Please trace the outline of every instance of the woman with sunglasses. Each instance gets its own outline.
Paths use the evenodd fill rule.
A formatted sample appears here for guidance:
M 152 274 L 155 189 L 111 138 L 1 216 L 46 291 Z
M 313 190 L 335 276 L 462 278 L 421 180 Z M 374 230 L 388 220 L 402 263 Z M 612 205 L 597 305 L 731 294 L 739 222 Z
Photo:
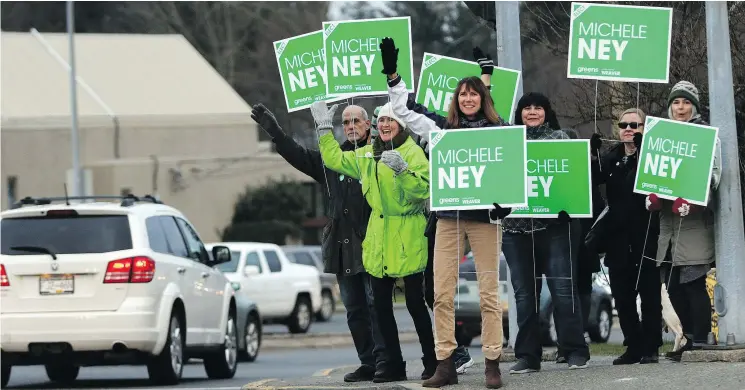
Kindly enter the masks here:
M 605 263 L 609 270 L 610 285 L 627 350 L 613 361 L 613 365 L 658 363 L 658 349 L 662 344 L 661 282 L 655 260 L 659 230 L 659 217 L 645 207 L 646 196 L 633 192 L 638 162 L 639 137 L 644 130 L 645 112 L 636 108 L 630 108 L 622 113 L 617 124 L 617 136 L 621 141 L 600 158 L 601 167 L 593 155 L 593 185 L 605 184 L 608 204 L 608 224 Z M 637 313 L 636 295 L 641 297 L 641 320 Z M 595 133 L 593 142 L 600 142 L 599 135 Z

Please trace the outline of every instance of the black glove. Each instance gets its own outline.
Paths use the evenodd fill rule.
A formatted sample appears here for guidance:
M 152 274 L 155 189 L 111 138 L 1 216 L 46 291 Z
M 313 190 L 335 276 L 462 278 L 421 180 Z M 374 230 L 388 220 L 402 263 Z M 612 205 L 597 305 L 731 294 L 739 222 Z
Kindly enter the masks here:
M 643 136 L 642 133 L 635 133 L 633 138 L 633 142 L 637 149 L 640 149 L 642 145 Z
M 252 108 L 251 118 L 259 124 L 259 126 L 273 138 L 274 138 L 284 133 L 273 114 L 263 104 L 259 103 Z
M 502 208 L 499 204 L 495 203 L 493 203 L 494 209 L 490 210 L 489 213 L 490 219 L 495 220 L 499 220 L 503 219 L 511 213 L 512 209 L 510 208 Z
M 564 223 L 568 223 L 572 221 L 572 219 L 569 215 L 565 210 L 561 210 L 558 214 L 558 218 L 559 222 Z
M 602 146 L 602 142 L 601 137 L 599 133 L 594 133 L 590 139 L 591 153 L 594 156 L 598 156 L 599 150 Z
M 478 47 L 473 47 L 473 54 L 474 58 L 478 64 L 481 68 L 481 75 L 485 74 L 492 75 L 494 68 L 494 63 L 490 55 L 486 54 Z
M 388 75 L 396 73 L 397 67 L 397 60 L 399 49 L 396 48 L 393 39 L 386 36 L 382 41 L 379 47 L 380 47 L 381 55 L 383 64 L 383 68 L 382 73 Z

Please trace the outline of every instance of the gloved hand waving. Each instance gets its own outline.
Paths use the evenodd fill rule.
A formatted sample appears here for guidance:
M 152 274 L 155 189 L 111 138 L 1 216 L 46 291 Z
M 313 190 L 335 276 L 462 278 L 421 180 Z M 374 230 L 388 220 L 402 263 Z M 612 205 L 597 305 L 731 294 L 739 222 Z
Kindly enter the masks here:
M 408 164 L 404 161 L 401 155 L 398 151 L 392 150 L 387 150 L 382 152 L 380 161 L 394 171 L 396 175 L 400 174 L 408 168 Z
M 380 45 L 381 56 L 383 64 L 383 70 L 381 71 L 383 74 L 390 75 L 395 74 L 397 70 L 397 61 L 399 50 L 395 46 L 393 39 L 389 37 L 385 37 L 382 41 Z
M 599 150 L 602 146 L 602 141 L 601 137 L 599 133 L 594 133 L 591 137 L 590 141 L 591 153 L 594 156 L 598 156 L 599 152 Z
M 311 112 L 317 127 L 319 133 L 319 137 L 324 135 L 327 133 L 332 131 L 333 127 L 333 117 L 335 112 L 338 108 L 338 104 L 334 105 L 329 109 L 324 101 L 317 101 L 311 105 Z
M 494 63 L 490 55 L 486 54 L 478 47 L 473 47 L 473 55 L 475 60 L 481 68 L 481 75 L 487 74 L 492 76 L 494 68 Z
M 253 106 L 251 116 L 253 120 L 257 122 L 262 129 L 270 136 L 274 138 L 284 133 L 283 132 L 275 117 L 272 112 L 267 109 L 263 104 L 259 103 L 259 104 Z
M 503 208 L 497 203 L 493 203 L 494 209 L 489 210 L 489 215 L 491 220 L 499 220 L 503 219 L 511 213 L 512 209 L 513 208 Z
M 635 145 L 637 149 L 641 149 L 643 137 L 642 133 L 635 133 L 633 139 L 634 145 Z

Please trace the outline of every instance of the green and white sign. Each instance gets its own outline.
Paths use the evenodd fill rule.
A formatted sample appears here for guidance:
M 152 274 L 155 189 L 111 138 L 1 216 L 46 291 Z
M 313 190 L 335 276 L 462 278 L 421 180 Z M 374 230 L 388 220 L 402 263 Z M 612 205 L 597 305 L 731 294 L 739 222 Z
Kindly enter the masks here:
M 395 17 L 393 18 L 370 19 L 343 21 L 323 22 L 323 48 L 325 49 L 326 71 L 329 77 L 326 91 L 328 95 L 342 96 L 387 95 L 388 91 L 386 76 L 381 73 L 383 66 L 379 45 L 384 37 L 391 37 L 399 50 L 397 65 L 397 72 L 409 87 L 409 92 L 413 92 L 413 64 L 410 17 Z
M 567 78 L 574 78 L 634 82 L 668 83 L 669 77 L 670 48 L 673 13 L 671 8 L 584 3 L 573 2 L 572 7 L 569 40 Z
M 525 126 L 506 126 L 474 129 L 457 129 L 431 132 L 430 165 L 430 210 L 455 210 L 488 209 L 493 208 L 493 202 L 505 207 L 527 206 L 527 169 L 526 130 Z
M 690 203 L 704 206 L 708 205 L 709 188 L 719 128 L 647 116 L 645 123 L 645 129 L 634 187 L 634 192 L 644 194 L 656 193 L 660 198 L 674 200 L 679 197 L 685 199 Z
M 326 93 L 327 74 L 326 74 L 322 30 L 305 34 L 278 41 L 273 43 L 288 112 L 292 112 L 307 108 L 316 101 L 329 101 L 341 100 L 337 97 L 333 100 Z
M 591 170 L 590 147 L 589 140 L 528 140 L 527 144 L 528 196 L 528 207 L 513 208 L 512 213 L 507 217 L 534 218 L 554 218 L 562 210 L 566 211 L 572 218 L 585 218 L 592 217 Z
M 416 102 L 425 106 L 429 111 L 434 112 L 442 116 L 447 116 L 449 106 L 458 83 L 464 77 L 480 75 L 480 68 L 477 63 L 449 57 L 442 56 L 425 52 L 423 59 L 416 96 Z M 492 86 L 491 93 L 495 109 L 500 116 L 509 122 L 513 121 L 514 109 L 516 102 L 520 72 L 515 70 L 495 66 L 491 81 Z

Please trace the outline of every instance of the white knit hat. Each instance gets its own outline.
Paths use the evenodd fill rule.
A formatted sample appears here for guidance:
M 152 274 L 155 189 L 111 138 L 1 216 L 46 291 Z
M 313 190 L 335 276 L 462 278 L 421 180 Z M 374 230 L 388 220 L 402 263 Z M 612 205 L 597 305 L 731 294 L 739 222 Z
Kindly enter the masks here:
M 378 118 L 378 124 L 381 117 L 388 117 L 393 120 L 394 120 L 399 123 L 400 126 L 404 129 L 406 128 L 406 124 L 401 119 L 397 117 L 393 111 L 390 103 L 387 103 L 381 107 L 379 112 L 377 116 Z

